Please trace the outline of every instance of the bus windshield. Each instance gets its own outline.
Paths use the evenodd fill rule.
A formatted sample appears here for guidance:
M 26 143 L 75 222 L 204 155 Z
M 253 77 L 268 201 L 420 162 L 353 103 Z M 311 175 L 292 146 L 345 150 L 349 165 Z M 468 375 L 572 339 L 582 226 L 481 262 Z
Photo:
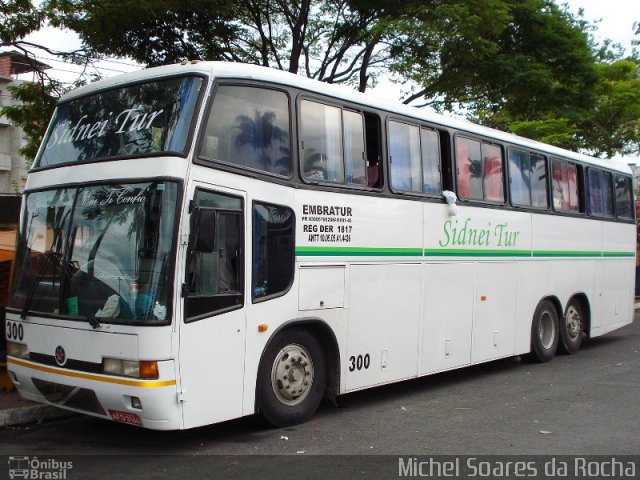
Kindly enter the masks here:
M 44 168 L 77 162 L 86 162 L 98 160 L 171 153 L 183 155 L 188 147 L 188 140 L 199 94 L 203 82 L 202 78 L 190 76 L 160 80 L 151 82 L 134 84 L 81 97 L 62 103 L 57 107 L 42 147 L 33 168 Z
M 175 235 L 175 215 L 178 196 L 177 182 L 155 181 L 146 183 L 94 185 L 84 187 L 55 189 L 30 193 L 25 196 L 23 207 L 24 223 L 19 234 L 10 301 L 10 307 L 20 309 L 24 318 L 29 311 L 60 317 L 85 319 L 95 327 L 100 323 L 136 323 L 163 324 L 169 322 L 172 249 Z

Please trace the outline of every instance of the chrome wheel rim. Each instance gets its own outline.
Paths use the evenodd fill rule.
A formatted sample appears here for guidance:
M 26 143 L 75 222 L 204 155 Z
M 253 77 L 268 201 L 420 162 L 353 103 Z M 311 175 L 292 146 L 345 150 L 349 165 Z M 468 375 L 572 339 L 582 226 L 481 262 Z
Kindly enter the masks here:
M 572 305 L 568 309 L 566 317 L 566 329 L 568 337 L 571 341 L 575 341 L 582 332 L 582 318 L 579 311 Z
M 277 399 L 283 404 L 289 406 L 294 406 L 302 403 L 309 394 L 313 383 L 314 373 L 313 363 L 310 354 L 303 346 L 296 344 L 290 344 L 281 349 L 275 357 L 271 372 L 271 383 L 273 391 Z

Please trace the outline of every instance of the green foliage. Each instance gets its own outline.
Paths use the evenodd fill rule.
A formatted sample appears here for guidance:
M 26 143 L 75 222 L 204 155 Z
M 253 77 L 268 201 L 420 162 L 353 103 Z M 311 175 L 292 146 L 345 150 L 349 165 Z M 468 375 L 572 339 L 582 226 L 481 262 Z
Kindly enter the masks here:
M 593 101 L 589 110 L 581 109 L 572 105 L 567 105 L 560 111 L 553 107 L 539 112 L 529 120 L 522 120 L 506 109 L 485 119 L 485 123 L 492 122 L 495 126 L 506 128 L 513 133 L 529 138 L 573 150 L 580 150 L 599 157 L 611 157 L 617 154 L 640 155 L 640 71 L 637 61 L 631 59 L 614 61 L 613 63 L 600 63 L 596 65 L 598 79 L 592 90 Z
M 597 100 L 593 109 L 587 114 L 576 119 L 579 128 L 578 135 L 581 139 L 583 147 L 598 156 L 611 157 L 617 153 L 631 155 L 640 155 L 640 69 L 637 61 L 630 60 L 619 60 L 613 63 L 602 63 L 598 65 L 599 81 L 595 90 Z
M 0 43 L 3 45 L 9 45 L 16 41 L 24 37 L 31 32 L 39 29 L 44 22 L 44 15 L 28 0 L 2 0 L 0 3 Z
M 43 138 L 50 118 L 55 107 L 57 96 L 52 94 L 58 86 L 54 84 L 43 85 L 36 83 L 24 83 L 18 86 L 13 86 L 8 88 L 14 98 L 22 104 L 2 107 L 0 113 L 22 127 L 28 139 L 27 144 L 18 152 L 27 159 L 28 168 L 30 168 Z
M 621 50 L 608 42 L 598 47 L 589 35 L 596 27 L 550 0 L 277 0 L 44 0 L 38 9 L 26 0 L 8 0 L 0 3 L 0 36 L 4 44 L 18 44 L 21 38 L 47 21 L 53 25 L 70 29 L 80 34 L 84 54 L 128 57 L 148 66 L 177 62 L 186 59 L 221 60 L 257 64 L 297 73 L 326 82 L 349 84 L 362 91 L 375 84 L 380 75 L 389 73 L 412 88 L 404 103 L 422 102 L 443 111 L 463 110 L 474 121 L 572 149 L 584 149 L 597 154 L 630 153 L 638 150 L 638 58 L 623 60 Z M 23 116 L 13 113 L 16 122 L 34 123 L 34 115 L 46 115 L 57 92 L 49 87 L 48 93 L 39 98 L 30 91 Z M 34 145 L 43 132 L 44 126 L 33 130 Z
M 511 132 L 517 135 L 536 140 L 570 150 L 577 150 L 581 147 L 577 134 L 577 129 L 575 123 L 570 118 L 556 117 L 546 117 L 538 120 L 526 121 L 517 121 L 510 123 L 509 127 Z
M 149 66 L 178 62 L 184 59 L 207 58 L 222 59 L 221 54 L 229 44 L 228 40 L 234 36 L 238 28 L 233 23 L 235 2 L 219 0 L 50 0 L 43 3 L 43 7 L 52 25 L 67 28 L 78 33 L 88 52 L 131 58 Z

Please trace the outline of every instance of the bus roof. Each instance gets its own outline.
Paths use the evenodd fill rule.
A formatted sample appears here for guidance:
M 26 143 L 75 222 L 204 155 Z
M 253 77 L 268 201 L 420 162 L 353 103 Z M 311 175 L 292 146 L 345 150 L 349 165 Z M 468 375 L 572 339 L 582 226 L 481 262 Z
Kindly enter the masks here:
M 259 80 L 298 88 L 351 102 L 366 107 L 378 109 L 428 122 L 432 124 L 456 129 L 465 132 L 482 136 L 547 153 L 630 174 L 631 170 L 627 164 L 622 161 L 614 159 L 599 159 L 512 134 L 474 124 L 467 121 L 450 117 L 431 111 L 405 105 L 399 102 L 387 101 L 365 93 L 361 93 L 344 86 L 325 83 L 287 72 L 271 68 L 240 63 L 197 61 L 151 68 L 116 76 L 81 87 L 66 94 L 59 100 L 62 102 L 90 94 L 96 91 L 118 87 L 126 84 L 188 73 L 206 75 L 211 78 L 221 78 L 253 80 Z

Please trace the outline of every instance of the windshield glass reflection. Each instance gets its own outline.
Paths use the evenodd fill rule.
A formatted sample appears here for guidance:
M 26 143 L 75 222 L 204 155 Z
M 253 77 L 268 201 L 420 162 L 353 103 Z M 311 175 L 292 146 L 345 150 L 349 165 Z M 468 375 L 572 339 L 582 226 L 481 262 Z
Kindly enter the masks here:
M 71 163 L 113 158 L 122 158 L 171 152 L 183 154 L 188 146 L 187 142 L 203 80 L 197 77 L 180 77 L 130 85 L 85 96 L 60 104 L 56 110 L 34 167 L 41 168 Z
M 118 185 L 97 185 L 79 188 L 53 190 L 28 194 L 25 200 L 24 223 L 19 239 L 10 307 L 22 309 L 23 313 L 32 312 L 83 318 L 92 323 L 105 322 L 165 323 L 169 321 L 170 268 L 178 187 L 174 182 L 159 182 Z

